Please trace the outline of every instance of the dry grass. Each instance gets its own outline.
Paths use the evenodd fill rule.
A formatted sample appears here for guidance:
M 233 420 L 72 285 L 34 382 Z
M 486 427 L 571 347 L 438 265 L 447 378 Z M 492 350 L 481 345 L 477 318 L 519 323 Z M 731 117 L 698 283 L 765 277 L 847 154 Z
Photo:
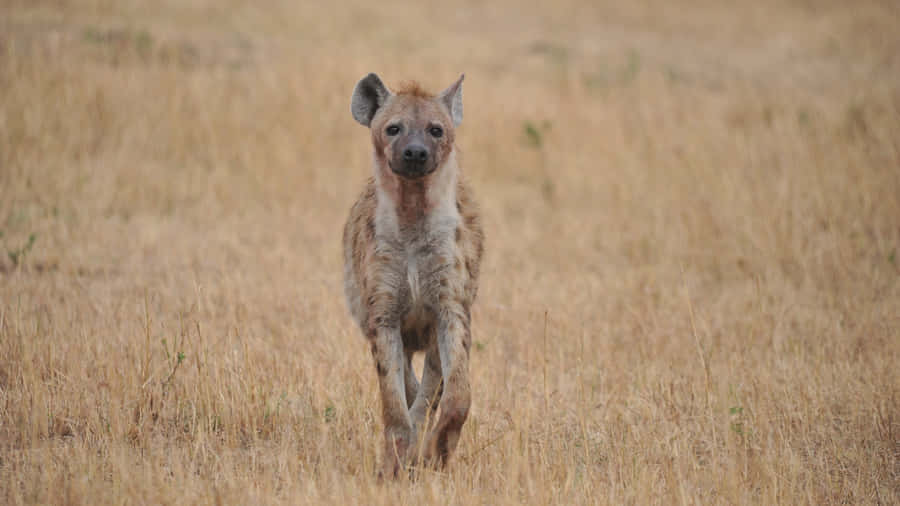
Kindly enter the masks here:
M 899 503 L 900 493 L 900 13 L 895 2 L 764 2 L 742 7 L 705 2 L 564 2 L 546 10 L 501 3 L 428 4 L 274 2 L 267 4 L 212 1 L 6 1 L 0 9 L 0 431 L 0 503 L 244 503 L 452 504 Z M 447 472 L 379 486 L 375 478 L 380 429 L 376 379 L 367 348 L 346 312 L 341 292 L 340 228 L 369 168 L 368 134 L 349 115 L 349 94 L 357 79 L 372 69 L 392 83 L 413 77 L 438 90 L 466 71 L 466 117 L 459 135 L 465 167 L 483 206 L 489 242 L 475 318 L 472 366 L 474 405 L 456 460 Z

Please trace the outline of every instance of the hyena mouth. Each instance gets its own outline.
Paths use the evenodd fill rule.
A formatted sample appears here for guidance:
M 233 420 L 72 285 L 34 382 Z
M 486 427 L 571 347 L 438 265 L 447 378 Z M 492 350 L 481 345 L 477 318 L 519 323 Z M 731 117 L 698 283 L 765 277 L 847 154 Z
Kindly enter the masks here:
M 436 168 L 429 165 L 431 164 L 409 163 L 403 163 L 399 164 L 399 168 L 396 168 L 393 163 L 388 162 L 388 164 L 392 172 L 407 179 L 418 179 L 432 173 Z

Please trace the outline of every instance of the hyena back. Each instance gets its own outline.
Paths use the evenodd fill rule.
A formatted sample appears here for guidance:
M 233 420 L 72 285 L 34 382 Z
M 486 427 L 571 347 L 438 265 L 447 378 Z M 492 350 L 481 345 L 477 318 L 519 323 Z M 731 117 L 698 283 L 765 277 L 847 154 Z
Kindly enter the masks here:
M 356 120 L 370 128 L 374 151 L 374 174 L 353 207 L 344 229 L 345 292 L 351 313 L 369 342 L 379 378 L 385 436 L 384 465 L 387 474 L 396 475 L 399 469 L 421 457 L 428 463 L 443 465 L 454 450 L 470 407 L 468 364 L 470 341 L 470 310 L 476 296 L 479 267 L 483 249 L 483 235 L 477 209 L 461 176 L 454 144 L 455 129 L 462 120 L 462 78 L 434 97 L 413 84 L 392 93 L 375 74 L 369 74 L 358 83 L 352 96 L 351 111 Z M 426 353 L 421 383 L 417 380 L 410 363 L 413 353 L 421 351 Z M 435 423 L 429 423 L 440 406 L 440 416 Z

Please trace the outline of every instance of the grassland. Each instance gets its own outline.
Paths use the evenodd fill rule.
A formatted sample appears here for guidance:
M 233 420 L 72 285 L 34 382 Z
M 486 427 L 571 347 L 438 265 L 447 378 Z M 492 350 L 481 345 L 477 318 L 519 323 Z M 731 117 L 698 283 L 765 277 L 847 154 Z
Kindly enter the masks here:
M 900 497 L 900 9 L 896 2 L 627 2 L 493 3 L 295 2 L 4 1 L 0 8 L 0 485 L 0 504 L 898 504 Z M 341 294 L 340 230 L 350 204 L 370 170 L 369 133 L 350 118 L 349 97 L 356 80 L 375 70 L 390 84 L 411 77 L 438 91 L 464 70 L 466 116 L 458 136 L 465 170 L 482 204 L 488 239 L 472 349 L 473 410 L 454 463 L 443 473 L 426 473 L 416 481 L 376 482 L 380 428 L 376 378 L 367 347 L 348 317 Z

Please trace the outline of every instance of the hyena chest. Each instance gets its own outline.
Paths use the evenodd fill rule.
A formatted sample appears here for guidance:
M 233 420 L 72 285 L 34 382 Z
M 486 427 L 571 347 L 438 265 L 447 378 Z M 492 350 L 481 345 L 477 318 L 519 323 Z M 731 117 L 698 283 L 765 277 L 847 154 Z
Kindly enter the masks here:
M 398 266 L 398 277 L 404 281 L 401 322 L 401 328 L 406 338 L 415 341 L 427 340 L 435 326 L 437 310 L 444 295 L 443 291 L 448 284 L 447 277 L 450 271 L 453 256 L 452 247 L 444 241 L 432 239 L 414 242 L 405 249 L 405 254 L 399 256 L 402 260 Z M 407 345 L 413 348 L 424 348 L 428 342 L 411 343 Z

